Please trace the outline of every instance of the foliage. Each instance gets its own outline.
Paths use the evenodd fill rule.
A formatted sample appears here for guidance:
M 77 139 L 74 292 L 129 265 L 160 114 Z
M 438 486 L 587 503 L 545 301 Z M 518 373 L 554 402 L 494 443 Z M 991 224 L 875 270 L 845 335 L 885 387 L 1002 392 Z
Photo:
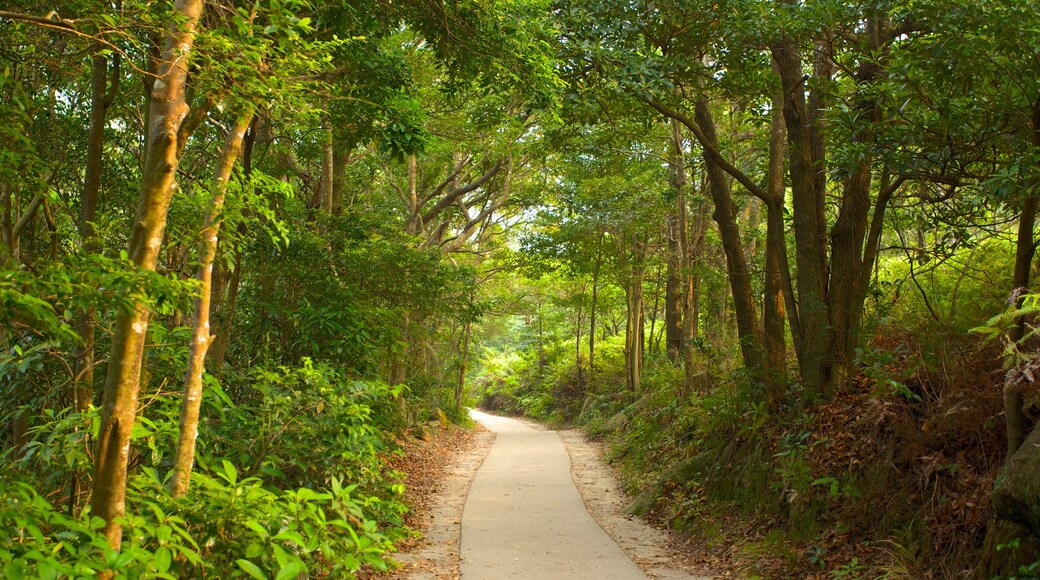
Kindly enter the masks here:
M 36 489 L 62 490 L 67 479 L 90 462 L 83 449 L 85 436 L 98 426 L 94 409 L 85 415 L 49 413 L 49 421 L 34 426 L 32 439 L 0 479 L 4 504 L 0 512 L 4 527 L 16 531 L 0 553 L 5 569 L 40 577 L 71 576 L 106 570 L 129 576 L 185 577 L 221 571 L 237 575 L 287 577 L 302 574 L 348 574 L 366 566 L 386 570 L 394 541 L 404 536 L 402 488 L 398 474 L 383 471 L 383 455 L 391 452 L 380 436 L 392 428 L 394 390 L 382 384 L 347 380 L 330 367 L 308 361 L 296 369 L 257 370 L 237 404 L 211 379 L 206 405 L 214 417 L 200 428 L 199 466 L 186 497 L 172 498 L 166 489 L 164 452 L 175 433 L 177 414 L 169 409 L 178 402 L 154 396 L 133 437 L 140 468 L 130 481 L 124 549 L 112 552 L 87 510 L 71 516 L 51 504 L 62 495 L 43 497 Z

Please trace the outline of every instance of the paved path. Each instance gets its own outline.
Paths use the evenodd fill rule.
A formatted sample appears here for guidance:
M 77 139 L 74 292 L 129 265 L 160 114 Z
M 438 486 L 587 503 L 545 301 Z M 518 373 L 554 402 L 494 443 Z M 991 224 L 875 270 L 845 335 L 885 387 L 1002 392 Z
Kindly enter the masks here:
M 555 431 L 540 431 L 515 420 L 472 411 L 472 417 L 497 434 L 496 443 L 475 476 L 463 511 L 461 543 L 461 577 L 466 580 L 510 578 L 624 580 L 647 578 L 589 515 L 571 477 L 570 462 L 565 446 Z

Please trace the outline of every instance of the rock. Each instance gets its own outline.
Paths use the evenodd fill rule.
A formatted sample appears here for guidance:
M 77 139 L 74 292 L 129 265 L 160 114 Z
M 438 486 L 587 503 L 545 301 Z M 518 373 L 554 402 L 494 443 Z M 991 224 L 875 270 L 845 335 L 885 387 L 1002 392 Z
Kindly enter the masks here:
M 1027 566 L 1040 559 L 1040 467 L 1040 428 L 1035 428 L 1019 449 L 1000 470 L 992 494 L 992 502 L 995 516 L 988 527 L 982 568 L 986 571 L 986 577 L 1015 576 L 1021 566 Z
M 610 433 L 618 430 L 624 427 L 630 419 L 624 411 L 620 411 L 604 423 L 600 431 L 604 433 Z
M 661 474 L 654 483 L 634 498 L 624 512 L 629 515 L 644 516 L 648 514 L 653 507 L 667 483 L 672 482 L 683 484 L 694 479 L 704 471 L 705 455 L 703 453 L 686 459 L 674 465 Z
M 637 415 L 651 403 L 651 395 L 648 393 L 635 402 L 625 411 L 620 411 L 603 424 L 603 426 L 599 429 L 599 433 L 610 433 L 624 428 L 630 419 L 630 415 L 633 416 Z
M 994 512 L 999 518 L 1013 522 L 1028 529 L 1033 536 L 1040 537 L 1040 461 L 1040 428 L 1033 430 L 1021 447 L 1007 462 L 1001 470 L 995 483 L 992 498 Z
M 994 517 L 988 523 L 983 553 L 979 567 L 977 577 L 982 578 L 1029 577 L 1018 575 L 1023 567 L 1028 567 L 1040 558 L 1040 539 L 1032 535 L 1027 528 L 1013 522 Z

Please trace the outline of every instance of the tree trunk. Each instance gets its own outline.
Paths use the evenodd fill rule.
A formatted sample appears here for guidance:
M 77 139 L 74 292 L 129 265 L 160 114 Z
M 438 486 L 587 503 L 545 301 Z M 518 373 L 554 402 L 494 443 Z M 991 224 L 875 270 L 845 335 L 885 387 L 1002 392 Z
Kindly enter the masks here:
M 121 75 L 119 70 L 120 56 L 113 55 L 111 84 L 108 79 L 109 67 L 108 59 L 101 54 L 92 58 L 92 88 L 90 122 L 87 143 L 84 184 L 78 226 L 85 253 L 94 253 L 99 250 L 93 225 L 95 221 L 103 168 L 104 129 L 108 110 L 117 94 Z M 82 346 L 75 363 L 72 389 L 73 409 L 77 412 L 84 412 L 93 401 L 93 394 L 95 359 L 95 309 L 89 306 L 78 318 L 77 333 L 82 341 Z M 69 505 L 73 507 L 80 492 L 80 473 L 74 473 L 70 485 Z
M 685 367 L 685 376 L 687 388 L 693 386 L 696 369 L 694 362 L 695 347 L 700 335 L 700 278 L 696 270 L 697 263 L 703 256 L 704 250 L 705 228 L 707 224 L 707 219 L 702 209 L 702 204 L 698 203 L 692 226 L 692 237 L 688 236 L 682 245 L 688 248 L 686 255 L 686 268 L 688 273 L 684 280 L 684 303 L 683 313 L 684 335 L 684 348 L 683 356 Z M 683 228 L 684 233 L 688 228 Z
M 633 257 L 633 265 L 630 266 L 625 285 L 626 301 L 626 323 L 625 346 L 626 370 L 626 387 L 635 393 L 640 389 L 643 343 L 643 335 L 642 328 L 644 323 L 643 312 L 643 274 L 641 260 L 641 256 Z M 636 248 L 633 254 L 638 254 L 640 250 Z
M 708 187 L 715 207 L 713 218 L 718 226 L 722 245 L 726 256 L 728 277 L 733 298 L 739 342 L 745 366 L 753 376 L 768 380 L 763 374 L 763 351 L 754 296 L 739 229 L 736 220 L 736 207 L 732 199 L 730 181 L 727 175 L 712 155 L 705 153 L 704 158 L 708 179 Z M 714 121 L 707 101 L 701 99 L 696 105 L 696 120 L 711 147 L 718 149 Z
M 785 229 L 783 215 L 786 188 L 784 176 L 785 156 L 785 134 L 780 96 L 773 96 L 772 123 L 769 142 L 769 161 L 766 188 L 769 198 L 766 202 L 767 224 L 764 275 L 763 326 L 767 366 L 769 375 L 767 398 L 771 410 L 777 410 L 783 402 L 785 388 L 787 381 L 784 277 L 782 272 L 786 270 L 788 283 L 790 279 L 786 255 Z
M 241 279 L 243 264 L 243 256 L 241 250 L 236 250 L 234 268 L 229 278 L 226 292 L 227 296 L 222 306 L 222 316 L 216 332 L 213 344 L 209 351 L 210 367 L 219 379 L 222 375 L 222 369 L 225 358 L 230 337 Z
M 657 320 L 660 309 L 660 304 L 661 294 L 660 290 L 663 271 L 661 264 L 658 263 L 652 286 L 654 288 L 653 297 L 653 303 L 650 313 L 650 322 L 649 335 L 646 342 L 644 351 L 652 355 L 657 352 L 660 335 L 663 334 L 665 329 L 655 334 Z
M 334 162 L 335 158 L 333 144 L 333 131 L 330 118 L 326 115 L 323 119 L 323 129 L 324 143 L 323 141 L 322 171 L 320 183 L 320 206 L 327 214 L 331 214 L 333 210 L 334 196 L 334 187 L 335 171 Z
M 401 320 L 399 324 L 399 334 L 397 342 L 405 346 L 391 345 L 390 361 L 390 365 L 388 373 L 388 385 L 395 386 L 404 383 L 406 371 L 405 367 L 404 360 L 409 349 L 408 343 L 409 337 L 409 317 L 408 312 L 403 312 L 401 316 Z
M 465 324 L 463 345 L 461 355 L 459 377 L 456 390 L 454 396 L 456 410 L 462 410 L 463 398 L 465 388 L 472 332 L 472 323 L 468 318 Z
M 576 317 L 575 336 L 576 334 L 575 347 L 576 382 L 576 388 L 579 395 L 583 392 L 583 378 L 582 359 L 581 355 L 583 322 L 582 318 L 583 310 L 583 304 L 586 288 L 584 281 L 583 283 L 577 309 Z
M 344 152 L 335 155 L 333 162 L 332 201 L 332 210 L 334 215 L 341 215 L 344 209 L 343 198 L 344 181 L 348 162 L 350 159 L 349 153 Z
M 203 7 L 203 0 L 178 0 L 175 5 L 177 16 L 169 31 L 155 84 L 150 97 L 148 138 L 142 173 L 142 183 L 128 249 L 129 257 L 138 268 L 154 271 L 164 233 L 169 205 L 174 191 L 178 158 L 176 154 L 178 130 L 189 109 L 184 98 L 188 59 L 195 36 L 195 29 Z M 96 448 L 91 513 L 105 521 L 102 531 L 113 549 L 119 550 L 122 538 L 122 526 L 116 520 L 124 514 L 127 468 L 130 452 L 130 435 L 136 413 L 143 354 L 150 312 L 144 305 L 140 304 L 119 313 L 114 327 Z
M 213 338 L 210 332 L 210 310 L 213 270 L 226 193 L 234 164 L 241 152 L 244 136 L 251 121 L 252 113 L 247 113 L 238 117 L 226 138 L 218 159 L 213 180 L 209 212 L 206 217 L 200 245 L 197 279 L 200 283 L 199 294 L 194 303 L 193 331 L 184 383 L 184 391 L 177 449 L 174 460 L 172 477 L 169 486 L 173 497 L 179 497 L 187 491 L 194 460 L 202 395 L 206 353 Z
M 681 359 L 684 340 L 683 329 L 683 278 L 682 257 L 680 249 L 678 222 L 678 216 L 673 213 L 668 219 L 668 241 L 667 272 L 665 286 L 665 315 L 664 328 L 666 353 L 670 361 L 678 363 Z
M 406 228 L 406 232 L 410 235 L 418 235 L 423 232 L 424 228 L 422 217 L 422 209 L 419 203 L 417 188 L 417 160 L 415 154 L 410 154 L 407 159 L 408 188 L 407 201 L 409 212 L 409 217 Z
M 827 303 L 827 267 L 826 228 L 824 199 L 826 174 L 824 141 L 822 135 L 822 102 L 812 94 L 807 102 L 802 60 L 791 41 L 784 41 L 771 48 L 774 61 L 781 78 L 784 97 L 783 113 L 787 131 L 793 212 L 793 224 L 796 246 L 799 327 L 801 331 L 801 373 L 806 395 L 813 398 L 830 393 L 830 330 Z M 821 64 L 814 66 L 818 79 L 827 68 Z M 820 60 L 827 51 L 821 49 Z
M 595 356 L 595 338 L 598 297 L 599 278 L 602 260 L 602 253 L 603 233 L 598 237 L 597 250 L 593 272 L 590 311 L 589 350 L 589 384 L 591 389 L 595 392 L 595 370 L 594 366 Z
M 218 323 L 215 333 L 216 337 L 208 353 L 211 371 L 215 373 L 219 379 L 222 375 L 223 365 L 226 355 L 237 303 L 237 299 L 243 272 L 243 254 L 241 248 L 237 247 L 234 250 L 234 268 L 229 277 L 226 287 L 226 296 L 223 300 L 218 315 Z M 257 135 L 258 124 L 255 116 L 243 139 L 241 156 L 242 162 L 242 172 L 247 182 L 252 173 L 252 154 Z M 240 235 L 245 235 L 248 231 L 244 220 L 238 224 L 238 231 Z
M 1021 306 L 1024 293 L 1028 292 L 1032 261 L 1035 254 L 1036 246 L 1034 233 L 1037 211 L 1040 204 L 1040 195 L 1037 191 L 1040 187 L 1040 183 L 1033 183 L 1033 189 L 1024 202 L 1019 222 L 1013 280 L 1013 291 L 1019 294 L 1017 305 Z M 1026 435 L 1023 393 L 1016 390 L 1005 390 L 1004 399 L 1008 454 L 1008 460 L 1021 447 Z M 1032 119 L 1032 144 L 1035 149 L 1040 150 L 1040 96 L 1033 104 Z M 1024 337 L 1026 320 L 1021 316 L 1011 331 L 1010 338 L 1015 344 Z
M 875 125 L 882 119 L 882 111 L 875 98 L 859 90 L 855 106 L 858 123 L 853 135 L 854 141 L 866 151 L 852 172 L 845 181 L 838 215 L 831 232 L 830 291 L 828 296 L 831 333 L 831 382 L 833 386 L 843 387 L 852 377 L 866 287 L 860 287 L 862 282 L 870 280 L 862 274 L 864 269 L 869 272 L 872 265 L 864 262 L 864 245 L 869 224 L 871 203 L 870 196 L 874 158 L 870 152 L 876 136 Z M 871 83 L 882 71 L 873 59 L 866 59 L 857 72 L 857 82 L 868 91 L 872 90 Z M 869 38 L 879 39 L 877 32 L 882 23 L 876 18 L 870 18 L 868 25 Z M 881 51 L 880 40 L 875 40 L 875 51 Z
M 680 122 L 674 119 L 670 119 L 672 161 L 671 165 L 672 187 L 675 198 L 668 220 L 668 268 L 665 306 L 666 350 L 669 359 L 674 362 L 681 360 L 684 353 L 684 345 L 689 338 L 684 334 L 683 311 L 688 290 L 684 282 L 688 277 L 688 245 L 686 195 L 686 169 Z

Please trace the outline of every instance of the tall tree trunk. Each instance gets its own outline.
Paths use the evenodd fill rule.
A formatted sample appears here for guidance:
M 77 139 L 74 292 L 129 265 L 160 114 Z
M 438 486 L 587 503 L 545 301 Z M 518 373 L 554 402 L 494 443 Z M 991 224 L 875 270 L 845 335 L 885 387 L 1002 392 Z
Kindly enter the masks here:
M 704 157 L 709 189 L 715 207 L 713 218 L 718 226 L 721 240 L 727 263 L 727 273 L 732 293 L 739 341 L 744 363 L 752 375 L 768 381 L 769 377 L 764 375 L 762 339 L 760 334 L 754 296 L 739 229 L 736 220 L 736 207 L 732 199 L 730 180 L 714 156 L 706 153 Z M 696 120 L 710 147 L 718 150 L 716 131 L 708 101 L 702 99 L 695 105 Z
M 336 154 L 333 161 L 332 202 L 332 210 L 334 215 L 341 215 L 344 209 L 343 198 L 343 193 L 346 170 L 350 157 L 349 153 L 344 151 Z
M 322 172 L 320 182 L 320 206 L 326 213 L 331 214 L 333 210 L 334 196 L 335 160 L 333 140 L 333 132 L 331 119 L 326 115 L 323 119 L 323 125 L 322 130 L 324 139 L 322 149 L 323 153 L 322 160 Z
M 665 329 L 655 335 L 655 331 L 660 305 L 661 294 L 660 290 L 662 277 L 664 273 L 661 264 L 658 263 L 652 286 L 654 288 L 653 297 L 653 304 L 650 310 L 650 323 L 649 334 L 645 346 L 645 352 L 649 353 L 652 355 L 657 351 L 660 335 L 664 333 Z
M 575 340 L 576 389 L 579 396 L 583 391 L 583 379 L 582 358 L 581 354 L 582 349 L 583 311 L 583 304 L 586 288 L 583 281 L 576 315 Z
M 1034 180 L 1032 188 L 1023 204 L 1019 222 L 1013 280 L 1013 291 L 1020 294 L 1017 305 L 1022 305 L 1023 295 L 1029 290 L 1031 268 L 1036 249 L 1036 244 L 1034 232 L 1040 196 L 1040 180 Z M 1009 460 L 1021 446 L 1026 437 L 1023 393 L 1019 390 L 1006 389 L 1003 396 L 1005 409 L 1008 452 L 1006 456 Z M 1032 143 L 1034 150 L 1040 151 L 1040 97 L 1033 103 L 1032 118 Z M 1010 339 L 1017 344 L 1024 336 L 1026 322 L 1025 317 L 1020 317 L 1012 329 Z
M 675 362 L 681 360 L 684 352 L 684 345 L 690 338 L 684 334 L 683 311 L 688 289 L 685 282 L 688 278 L 688 244 L 686 196 L 686 168 L 680 121 L 670 118 L 671 152 L 671 171 L 672 187 L 675 198 L 668 220 L 668 272 L 666 285 L 665 318 L 666 349 L 669 359 Z
M 173 496 L 178 497 L 187 491 L 193 466 L 203 388 L 203 378 L 206 354 L 213 337 L 210 332 L 210 310 L 213 270 L 226 193 L 234 164 L 241 152 L 244 136 L 251 122 L 252 113 L 244 113 L 237 118 L 226 138 L 218 158 L 213 180 L 209 211 L 206 217 L 199 252 L 199 263 L 197 276 L 200 286 L 194 305 L 193 330 L 184 382 L 184 391 L 180 421 L 178 443 L 169 487 Z
M 417 175 L 418 171 L 417 164 L 417 160 L 415 154 L 410 154 L 407 159 L 408 192 L 407 195 L 407 201 L 409 212 L 409 218 L 406 227 L 406 232 L 411 235 L 418 235 L 424 230 L 424 226 L 422 218 L 422 209 L 419 203 L 417 188 Z
M 222 369 L 225 358 L 230 337 L 241 279 L 243 264 L 243 256 L 241 250 L 236 249 L 234 269 L 231 273 L 227 284 L 226 297 L 222 306 L 222 316 L 216 332 L 213 344 L 209 351 L 210 367 L 216 374 L 218 378 L 222 376 Z
M 174 191 L 178 158 L 176 154 L 178 131 L 189 110 L 184 97 L 187 72 L 187 62 L 195 37 L 195 29 L 204 4 L 201 0 L 178 0 L 175 4 L 176 19 L 170 28 L 149 105 L 149 129 L 142 174 L 142 183 L 128 249 L 129 257 L 139 269 L 154 271 L 163 237 L 169 205 Z M 122 525 L 116 520 L 124 514 L 127 469 L 130 452 L 130 436 L 136 413 L 143 354 L 150 312 L 142 303 L 119 313 L 113 329 L 112 350 L 109 360 L 96 447 L 91 506 L 91 514 L 106 521 L 102 531 L 113 549 L 120 549 L 122 537 Z
M 683 327 L 683 258 L 680 248 L 678 218 L 673 207 L 673 213 L 669 214 L 667 228 L 668 233 L 667 272 L 665 286 L 665 315 L 664 327 L 666 355 L 673 362 L 679 362 L 682 357 L 682 351 L 684 342 Z
M 638 248 L 639 242 L 633 242 L 631 261 L 629 265 L 624 286 L 626 297 L 626 323 L 625 344 L 626 374 L 626 387 L 635 393 L 640 389 L 644 333 L 643 332 L 644 319 L 643 292 L 643 279 L 642 250 Z
M 462 409 L 463 397 L 465 391 L 466 379 L 466 374 L 468 370 L 468 365 L 470 348 L 472 333 L 472 321 L 468 319 L 465 323 L 463 343 L 461 353 L 460 368 L 458 381 L 454 395 L 454 399 L 456 410 Z
M 109 79 L 109 64 L 107 56 L 97 55 L 92 58 L 92 83 L 90 124 L 88 133 L 83 191 L 78 226 L 85 253 L 95 253 L 99 250 L 93 226 L 95 220 L 103 169 L 104 131 L 108 110 L 117 94 L 120 80 L 120 56 L 115 54 L 112 62 L 111 83 Z M 93 393 L 95 358 L 95 308 L 89 307 L 79 317 L 77 324 L 77 333 L 83 342 L 78 358 L 76 356 L 72 389 L 73 409 L 78 412 L 86 410 L 93 401 Z M 69 505 L 74 506 L 80 491 L 80 473 L 74 473 L 70 485 Z
M 241 247 L 235 247 L 234 252 L 234 268 L 227 281 L 226 296 L 222 302 L 218 317 L 216 336 L 208 354 L 210 361 L 211 372 L 215 372 L 219 379 L 222 375 L 223 365 L 226 355 L 237 303 L 237 299 L 243 272 L 243 255 Z M 257 136 L 258 126 L 257 118 L 255 116 L 243 140 L 241 157 L 242 161 L 242 171 L 244 178 L 248 181 L 252 173 L 252 153 Z M 248 230 L 244 220 L 238 224 L 238 231 L 240 235 L 246 234 Z
M 602 253 L 603 235 L 601 232 L 597 242 L 597 250 L 593 272 L 591 297 L 589 337 L 589 384 L 594 393 L 596 388 L 594 360 L 595 362 L 595 340 L 596 324 L 598 301 L 598 293 L 599 279 L 602 260 Z
M 683 313 L 684 335 L 685 339 L 683 356 L 685 367 L 685 377 L 687 387 L 693 387 L 696 368 L 694 361 L 694 354 L 700 331 L 700 279 L 696 269 L 698 261 L 703 257 L 704 249 L 705 229 L 707 225 L 707 219 L 704 213 L 702 204 L 698 203 L 692 226 L 692 230 L 683 245 L 687 247 L 686 262 L 687 275 L 684 281 L 684 303 Z
M 98 55 L 92 58 L 92 90 L 90 124 L 87 143 L 84 184 L 78 227 L 86 253 L 98 252 L 98 246 L 93 226 L 95 220 L 103 169 L 104 131 L 108 110 L 117 94 L 121 75 L 119 55 L 113 56 L 111 78 L 109 82 L 109 62 L 106 56 Z M 92 390 L 94 375 L 94 346 L 95 342 L 94 311 L 91 307 L 79 317 L 78 332 L 83 342 L 81 353 L 78 357 L 74 383 L 74 404 L 77 411 L 83 411 L 92 400 Z
M 864 245 L 869 227 L 871 203 L 870 197 L 874 158 L 871 152 L 876 135 L 875 125 L 882 119 L 881 107 L 871 93 L 873 89 L 871 83 L 881 74 L 881 67 L 872 59 L 866 59 L 857 71 L 856 78 L 861 88 L 857 90 L 855 106 L 858 121 L 852 137 L 866 152 L 845 181 L 838 215 L 831 232 L 830 291 L 828 296 L 832 359 L 831 370 L 831 383 L 835 386 L 844 386 L 852 376 L 862 311 L 862 304 L 866 297 L 866 287 L 860 288 L 862 281 L 870 281 L 863 274 L 863 270 L 870 271 L 872 264 L 864 263 Z M 880 30 L 882 23 L 879 18 L 873 17 L 868 20 L 868 37 L 875 39 L 874 52 L 880 52 Z
M 785 139 L 781 97 L 774 95 L 769 146 L 769 159 L 766 190 L 769 197 L 766 201 L 767 225 L 766 239 L 763 314 L 764 340 L 768 372 L 773 375 L 767 383 L 767 397 L 770 408 L 776 411 L 783 402 L 784 391 L 787 381 L 784 277 L 785 270 L 789 284 L 790 278 L 787 261 L 783 214 L 786 187 L 784 177 L 785 155 Z
M 409 349 L 409 325 L 410 325 L 408 312 L 403 312 L 401 316 L 401 320 L 399 324 L 399 334 L 397 343 L 405 345 L 398 350 L 398 345 L 392 345 L 390 356 L 391 357 L 388 374 L 388 385 L 395 386 L 404 383 L 406 372 L 404 361 Z
M 770 48 L 781 79 L 784 97 L 783 113 L 787 131 L 793 212 L 793 226 L 796 243 L 798 306 L 801 352 L 800 356 L 802 381 L 807 396 L 816 397 L 830 393 L 830 327 L 827 304 L 827 261 L 825 208 L 824 201 L 826 172 L 824 140 L 822 134 L 822 101 L 813 93 L 807 101 L 802 59 L 792 41 L 786 40 Z M 821 60 L 828 52 L 819 46 L 817 60 L 814 64 L 814 76 L 822 80 L 830 76 Z

